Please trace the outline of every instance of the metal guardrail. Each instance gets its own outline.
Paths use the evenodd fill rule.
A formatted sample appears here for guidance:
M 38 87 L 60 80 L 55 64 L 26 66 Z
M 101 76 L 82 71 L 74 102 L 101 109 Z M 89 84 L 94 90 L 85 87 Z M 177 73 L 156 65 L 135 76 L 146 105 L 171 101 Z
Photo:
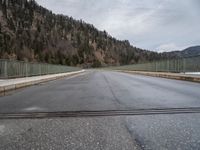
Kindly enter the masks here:
M 43 75 L 60 73 L 64 73 L 69 72 L 76 71 L 80 70 L 80 68 L 72 67 L 61 65 L 56 65 L 40 63 L 33 63 L 20 61 L 12 60 L 4 60 L 0 59 L 0 78 L 4 79 L 9 78 L 25 77 Z
M 129 65 L 116 67 L 110 67 L 110 69 L 121 70 L 139 71 L 144 71 L 161 72 L 174 72 L 178 73 L 183 72 L 200 72 L 200 55 L 198 56 L 194 56 L 185 58 L 173 59 L 152 62 L 140 64 Z

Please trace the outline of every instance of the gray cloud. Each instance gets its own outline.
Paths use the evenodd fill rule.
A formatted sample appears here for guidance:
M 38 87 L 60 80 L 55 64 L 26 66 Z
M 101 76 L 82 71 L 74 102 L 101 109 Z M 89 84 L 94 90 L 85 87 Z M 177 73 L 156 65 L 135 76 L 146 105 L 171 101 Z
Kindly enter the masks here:
M 198 45 L 200 44 L 200 1 L 198 0 L 140 0 L 100 0 L 102 1 L 93 0 L 36 0 L 39 4 L 51 10 L 55 13 L 63 14 L 74 17 L 76 19 L 82 19 L 87 22 L 95 25 L 99 30 L 106 30 L 110 34 L 115 37 L 122 40 L 127 39 L 135 46 L 147 49 L 159 51 L 166 51 L 185 48 L 189 46 Z

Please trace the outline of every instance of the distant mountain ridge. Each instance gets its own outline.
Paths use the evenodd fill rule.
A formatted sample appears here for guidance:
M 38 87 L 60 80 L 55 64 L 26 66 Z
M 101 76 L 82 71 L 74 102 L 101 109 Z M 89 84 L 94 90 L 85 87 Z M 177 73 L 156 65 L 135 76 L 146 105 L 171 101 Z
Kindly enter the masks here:
M 186 49 L 181 51 L 181 55 L 184 57 L 186 57 L 200 55 L 200 46 L 192 46 L 194 47 L 190 47 Z
M 162 53 L 165 55 L 169 58 L 173 58 L 184 57 L 189 57 L 196 56 L 200 55 L 200 46 L 191 46 L 193 47 L 189 47 L 183 50 L 178 51 L 166 52 Z
M 62 15 L 57 15 L 39 5 L 33 0 L 0 0 L 0 58 L 13 59 L 42 62 L 67 65 L 93 67 L 113 65 L 121 65 L 145 62 L 167 58 L 167 55 L 149 51 L 134 47 L 127 40 L 123 41 L 117 40 L 109 35 L 106 31 L 99 31 L 93 25 L 85 23 L 81 20 L 78 21 L 70 17 Z

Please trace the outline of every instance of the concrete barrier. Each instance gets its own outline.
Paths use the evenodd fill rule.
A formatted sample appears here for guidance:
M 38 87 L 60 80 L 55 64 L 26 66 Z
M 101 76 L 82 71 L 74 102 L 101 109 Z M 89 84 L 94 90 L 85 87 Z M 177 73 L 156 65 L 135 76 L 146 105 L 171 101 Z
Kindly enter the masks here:
M 85 70 L 83 70 L 79 71 L 71 72 L 59 74 L 48 75 L 35 77 L 31 77 L 18 79 L 11 80 L 7 80 L 4 82 L 0 82 L 0 93 L 1 93 L 14 90 L 21 88 L 27 87 L 30 86 L 35 85 L 46 82 L 62 78 L 71 76 L 79 74 L 85 72 Z
M 151 72 L 135 71 L 128 71 L 122 70 L 118 70 L 116 71 L 123 72 L 132 74 L 136 74 L 149 76 L 158 77 L 171 79 L 182 80 L 187 81 L 196 82 L 200 83 L 200 76 L 196 76 L 185 74 L 172 73 L 162 72 Z
M 0 87 L 0 93 L 4 92 L 4 87 Z

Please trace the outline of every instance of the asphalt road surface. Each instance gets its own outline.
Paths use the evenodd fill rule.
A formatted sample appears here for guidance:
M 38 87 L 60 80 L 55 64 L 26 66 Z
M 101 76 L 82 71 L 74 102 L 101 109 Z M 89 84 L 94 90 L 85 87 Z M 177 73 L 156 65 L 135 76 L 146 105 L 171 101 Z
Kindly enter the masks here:
M 62 79 L 38 85 L 17 91 L 9 93 L 6 96 L 0 97 L 0 112 L 3 113 L 16 112 L 14 113 L 23 112 L 33 112 L 37 111 L 42 112 L 67 111 L 94 110 L 117 110 L 147 108 L 163 108 L 196 107 L 200 107 L 200 84 L 196 83 L 173 80 L 144 76 L 127 74 L 123 73 L 103 71 L 89 71 L 76 77 Z
M 200 149 L 200 113 L 189 114 L 169 114 L 151 115 L 121 116 L 87 117 L 76 118 L 72 117 L 68 118 L 25 119 L 10 119 L 0 120 L 0 149 L 92 149 L 120 149 L 159 149 L 186 149 Z M 163 108 L 183 108 L 200 107 L 200 84 L 196 83 L 174 80 L 129 74 L 116 72 L 104 71 L 88 71 L 83 74 L 46 83 L 30 87 L 9 93 L 4 96 L 0 97 L 0 113 L 50 112 L 63 111 L 92 111 L 115 110 L 129 110 L 140 109 Z

